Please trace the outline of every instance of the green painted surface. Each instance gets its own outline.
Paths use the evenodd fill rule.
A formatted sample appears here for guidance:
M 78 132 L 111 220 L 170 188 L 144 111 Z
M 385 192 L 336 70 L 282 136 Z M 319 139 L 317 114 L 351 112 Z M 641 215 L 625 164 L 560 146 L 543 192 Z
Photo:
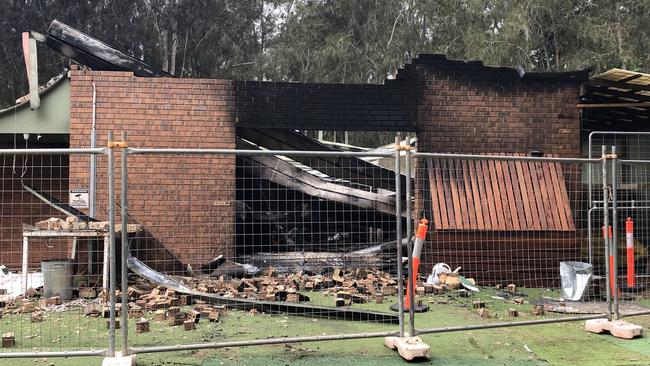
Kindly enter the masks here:
M 45 92 L 41 94 L 41 107 L 35 110 L 30 110 L 28 102 L 20 106 L 4 110 L 0 114 L 0 134 L 26 133 L 35 134 L 69 134 L 70 106 L 70 83 L 69 78 L 65 77 Z

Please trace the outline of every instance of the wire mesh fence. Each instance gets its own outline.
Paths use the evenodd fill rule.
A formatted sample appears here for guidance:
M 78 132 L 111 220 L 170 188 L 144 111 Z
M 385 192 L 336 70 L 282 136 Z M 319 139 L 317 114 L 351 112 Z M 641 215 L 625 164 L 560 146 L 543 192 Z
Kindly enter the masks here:
M 121 349 L 130 353 L 142 353 L 374 337 L 405 334 L 432 333 L 567 321 L 644 312 L 647 308 L 647 222 L 643 207 L 648 163 L 644 160 L 620 160 L 613 154 L 586 159 L 515 155 L 472 155 L 412 153 L 408 147 L 368 152 L 270 151 L 241 139 L 236 150 L 128 148 L 109 139 L 110 149 L 41 151 L 31 154 L 2 150 L 1 261 L 11 272 L 3 271 L 4 307 L 0 330 L 15 337 L 0 353 L 0 357 L 51 355 L 103 355 Z M 626 231 L 629 216 L 634 222 L 634 288 L 630 289 Z M 84 190 L 91 179 L 88 172 L 91 155 L 96 158 L 96 195 Z M 61 292 L 58 300 L 48 292 L 58 285 Z M 93 201 L 94 214 L 83 204 L 84 200 Z
M 605 191 L 609 201 L 611 186 L 607 181 L 603 192 L 603 168 L 602 161 L 519 155 L 489 156 L 471 156 L 419 153 L 413 174 L 416 178 L 415 201 L 417 219 L 425 218 L 430 221 L 430 230 L 422 253 L 419 285 L 426 300 L 434 310 L 460 304 L 458 324 L 467 324 L 467 316 L 479 323 L 487 321 L 518 322 L 598 315 L 607 313 L 607 265 L 602 228 L 605 208 L 591 208 L 589 197 L 588 166 L 600 176 L 594 174 L 591 181 L 592 194 L 602 201 Z M 418 321 L 418 327 L 427 328 L 451 324 L 449 319 L 423 318 Z
M 284 344 L 290 338 L 336 339 L 339 335 L 365 337 L 374 332 L 376 336 L 394 333 L 399 323 L 398 313 L 388 309 L 396 301 L 398 291 L 396 239 L 398 235 L 396 213 L 399 185 L 403 193 L 404 177 L 395 174 L 393 152 L 365 153 L 282 152 L 261 150 L 240 140 L 240 151 L 182 150 L 130 150 L 128 165 L 128 221 L 139 228 L 138 234 L 129 240 L 130 268 L 140 276 L 130 284 L 140 294 L 129 300 L 158 317 L 151 327 L 217 328 L 223 333 L 211 343 L 262 340 Z M 155 340 L 131 337 L 132 353 L 164 350 Z M 378 158 L 387 159 L 387 168 L 368 162 Z M 181 343 L 192 347 L 191 339 Z
M 26 354 L 54 355 L 58 354 L 99 355 L 107 348 L 107 324 L 103 311 L 107 303 L 99 296 L 108 279 L 104 275 L 104 247 L 108 242 L 108 231 L 98 229 L 80 210 L 87 201 L 87 192 L 79 192 L 69 177 L 70 160 L 88 161 L 97 151 L 74 152 L 64 149 L 12 149 L 3 151 L 0 155 L 2 177 L 0 205 L 0 305 L 2 344 L 2 357 L 11 357 Z M 69 205 L 70 197 L 79 194 L 78 205 Z M 95 157 L 99 165 L 107 163 L 104 154 Z M 98 212 L 98 218 L 106 212 Z

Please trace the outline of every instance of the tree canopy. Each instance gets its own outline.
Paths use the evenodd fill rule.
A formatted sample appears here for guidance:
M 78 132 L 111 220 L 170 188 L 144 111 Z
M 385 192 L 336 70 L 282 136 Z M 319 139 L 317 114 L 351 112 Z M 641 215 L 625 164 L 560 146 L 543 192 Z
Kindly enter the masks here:
M 28 92 L 21 45 L 21 32 L 31 30 L 45 32 L 50 22 L 57 19 L 125 52 L 177 76 L 257 80 L 352 83 L 381 83 L 402 65 L 420 53 L 441 53 L 456 59 L 481 60 L 490 65 L 518 66 L 531 71 L 561 71 L 594 67 L 596 71 L 614 67 L 643 71 L 650 70 L 650 3 L 644 0 L 395 0 L 22 0 L 0 0 L 0 108 L 13 104 L 17 98 Z M 62 70 L 69 61 L 44 47 L 38 51 L 41 83 Z

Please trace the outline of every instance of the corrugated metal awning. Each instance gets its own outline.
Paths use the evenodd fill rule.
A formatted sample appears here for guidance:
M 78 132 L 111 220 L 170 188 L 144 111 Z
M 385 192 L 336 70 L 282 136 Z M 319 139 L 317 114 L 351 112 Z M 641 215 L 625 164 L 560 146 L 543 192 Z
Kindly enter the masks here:
M 650 120 L 650 74 L 649 74 L 615 68 L 594 76 L 585 83 L 585 90 L 581 98 L 581 102 L 578 106 L 583 110 L 583 120 L 591 130 L 602 129 L 639 129 L 638 123 L 643 123 L 645 127 Z

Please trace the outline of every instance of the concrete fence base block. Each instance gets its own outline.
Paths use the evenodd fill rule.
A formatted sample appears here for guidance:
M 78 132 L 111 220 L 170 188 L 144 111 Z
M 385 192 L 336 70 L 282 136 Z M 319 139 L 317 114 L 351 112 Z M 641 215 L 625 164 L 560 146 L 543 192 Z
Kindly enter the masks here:
M 431 359 L 431 353 L 429 345 L 425 344 L 418 336 L 415 337 L 385 337 L 384 343 L 388 348 L 397 350 L 401 357 L 408 361 L 418 358 L 422 358 Z
M 616 337 L 626 339 L 630 339 L 644 335 L 642 326 L 633 324 L 625 321 L 619 320 L 608 321 L 607 319 L 592 319 L 586 321 L 585 326 L 586 331 L 594 333 L 600 333 L 607 332 Z
M 102 362 L 102 366 L 136 366 L 136 355 L 122 356 L 120 352 L 116 352 L 114 357 L 108 357 L 104 358 Z

